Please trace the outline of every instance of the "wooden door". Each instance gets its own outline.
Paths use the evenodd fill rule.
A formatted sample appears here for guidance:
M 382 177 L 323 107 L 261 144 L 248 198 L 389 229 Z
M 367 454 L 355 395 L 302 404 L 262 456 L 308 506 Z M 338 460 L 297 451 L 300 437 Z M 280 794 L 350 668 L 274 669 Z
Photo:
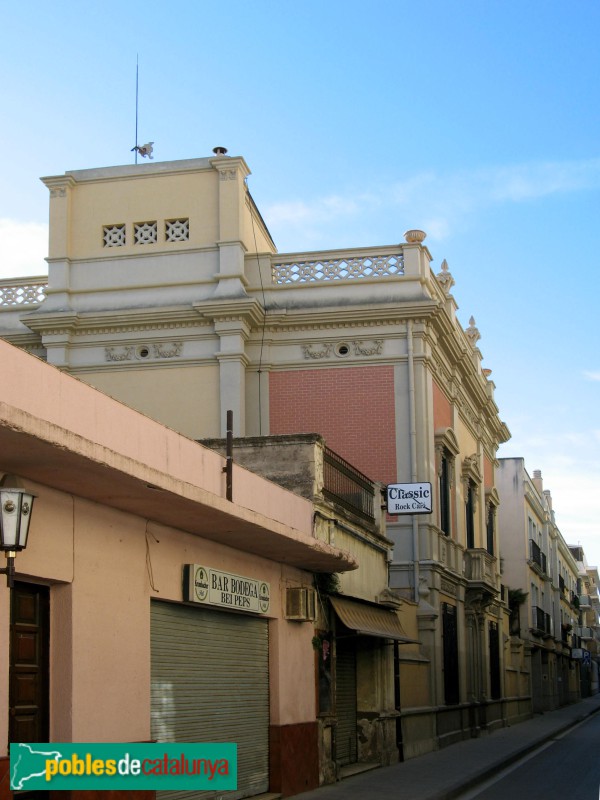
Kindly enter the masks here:
M 44 586 L 15 582 L 11 595 L 10 663 L 9 682 L 9 742 L 48 742 L 49 735 L 49 588 Z

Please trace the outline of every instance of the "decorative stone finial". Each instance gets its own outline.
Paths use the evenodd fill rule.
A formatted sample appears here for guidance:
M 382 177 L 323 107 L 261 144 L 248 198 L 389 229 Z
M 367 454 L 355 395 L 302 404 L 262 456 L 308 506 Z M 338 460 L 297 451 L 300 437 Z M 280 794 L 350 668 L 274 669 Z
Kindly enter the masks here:
M 472 345 L 475 346 L 477 342 L 481 337 L 480 333 L 475 324 L 475 320 L 472 315 L 469 321 L 469 327 L 464 331 L 470 340 Z
M 453 277 L 449 271 L 448 265 L 446 259 L 443 259 L 441 266 L 441 272 L 436 275 L 436 279 L 440 284 L 445 294 L 449 295 L 451 289 L 455 284 Z
M 417 229 L 412 229 L 405 232 L 404 235 L 406 242 L 411 244 L 415 243 L 419 244 L 423 242 L 427 235 L 424 231 Z

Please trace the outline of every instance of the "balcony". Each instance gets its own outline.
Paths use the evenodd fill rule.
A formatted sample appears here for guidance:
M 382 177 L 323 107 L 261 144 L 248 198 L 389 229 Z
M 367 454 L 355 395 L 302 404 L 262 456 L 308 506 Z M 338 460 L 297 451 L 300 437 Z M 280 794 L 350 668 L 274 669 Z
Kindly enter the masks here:
M 553 627 L 550 615 L 537 606 L 532 606 L 532 633 L 537 636 L 549 637 L 553 635 Z
M 590 641 L 594 639 L 594 632 L 591 627 L 583 626 L 576 626 L 575 631 L 576 635 L 581 638 L 582 641 Z
M 579 596 L 572 591 L 571 590 L 569 597 L 570 606 L 576 610 L 579 610 L 580 604 L 579 600 Z
M 579 608 L 582 609 L 587 609 L 591 608 L 591 601 L 589 595 L 579 595 L 578 598 L 579 604 Z
M 484 549 L 467 549 L 464 554 L 465 560 L 464 564 L 465 576 L 469 583 L 468 589 L 478 589 L 494 595 L 498 594 L 497 578 L 496 573 L 496 558 L 489 553 Z
M 0 310 L 31 309 L 40 305 L 46 297 L 47 285 L 47 280 L 43 278 L 13 278 L 8 280 L 0 280 Z
M 382 247 L 356 250 L 330 251 L 312 255 L 313 259 L 307 259 L 302 255 L 277 256 L 272 266 L 272 283 L 279 285 L 296 285 L 343 281 L 351 281 L 405 276 L 403 246 L 398 246 L 391 249 Z
M 548 577 L 547 566 L 547 558 L 538 545 L 534 540 L 530 539 L 529 543 L 530 547 L 530 555 L 529 564 L 541 577 Z
M 323 487 L 324 496 L 368 522 L 375 522 L 374 504 L 375 487 L 373 482 L 329 448 L 325 447 L 323 457 L 324 482 Z
M 564 645 L 570 646 L 571 640 L 572 626 L 569 624 L 561 624 L 561 640 Z

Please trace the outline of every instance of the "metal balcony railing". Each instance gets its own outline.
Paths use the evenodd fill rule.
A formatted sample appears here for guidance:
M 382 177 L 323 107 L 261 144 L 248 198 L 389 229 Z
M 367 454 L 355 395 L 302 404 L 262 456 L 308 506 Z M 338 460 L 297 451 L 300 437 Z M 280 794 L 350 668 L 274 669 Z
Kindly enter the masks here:
M 530 539 L 530 560 L 535 567 L 536 565 L 545 576 L 547 573 L 547 559 L 545 554 L 541 550 L 537 543 L 534 540 Z
M 537 606 L 532 606 L 532 626 L 533 630 L 541 634 L 550 635 L 552 634 L 552 621 L 550 615 Z
M 324 456 L 324 483 L 323 492 L 324 496 L 346 509 L 371 522 L 375 521 L 374 505 L 375 485 L 372 481 L 333 451 L 325 447 Z

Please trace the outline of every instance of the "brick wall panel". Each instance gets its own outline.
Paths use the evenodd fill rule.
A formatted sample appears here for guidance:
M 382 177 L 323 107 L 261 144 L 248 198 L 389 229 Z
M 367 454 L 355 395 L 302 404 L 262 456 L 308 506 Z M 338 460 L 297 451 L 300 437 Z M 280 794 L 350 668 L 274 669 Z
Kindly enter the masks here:
M 392 366 L 365 366 L 310 370 L 300 370 L 270 373 L 270 434 L 319 433 L 324 437 L 328 446 L 372 479 L 388 483 L 396 481 L 394 374 Z

